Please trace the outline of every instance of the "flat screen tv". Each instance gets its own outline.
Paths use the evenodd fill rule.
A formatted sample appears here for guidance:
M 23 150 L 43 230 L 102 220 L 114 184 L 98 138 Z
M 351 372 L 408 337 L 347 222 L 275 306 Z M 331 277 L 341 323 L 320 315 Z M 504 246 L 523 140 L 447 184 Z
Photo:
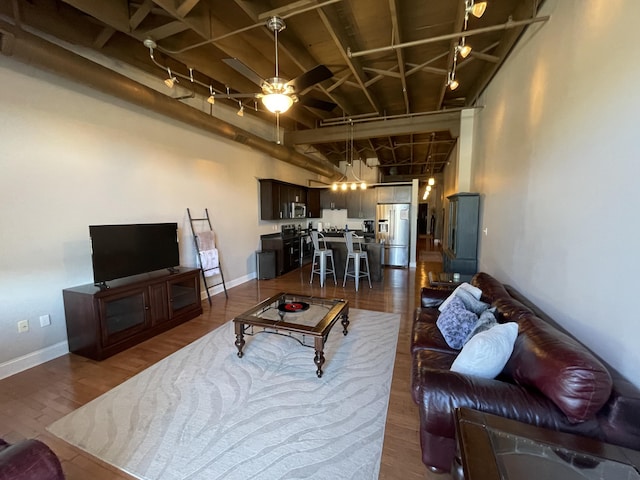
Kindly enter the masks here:
M 95 225 L 89 226 L 92 248 L 92 262 L 95 285 L 103 285 L 108 281 L 116 279 L 163 269 L 171 270 L 179 265 L 179 250 L 177 232 L 177 223 L 155 223 L 151 224 Z

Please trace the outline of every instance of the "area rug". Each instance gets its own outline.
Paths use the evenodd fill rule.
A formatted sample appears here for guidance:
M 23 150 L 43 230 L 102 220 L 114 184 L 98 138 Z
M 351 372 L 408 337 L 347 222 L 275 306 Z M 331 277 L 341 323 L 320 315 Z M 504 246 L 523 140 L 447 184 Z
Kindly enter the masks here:
M 436 251 L 425 251 L 423 250 L 419 252 L 418 259 L 419 261 L 430 262 L 441 262 L 443 261 L 442 256 L 442 252 Z
M 315 375 L 314 351 L 280 335 L 262 333 L 247 337 L 243 358 L 238 358 L 232 321 L 227 323 L 52 424 L 47 429 L 55 435 L 137 478 L 153 480 L 274 479 L 378 479 L 379 468 L 400 317 L 396 314 L 350 309 L 348 335 L 344 337 L 339 322 L 333 327 L 325 346 L 324 375 L 320 379 Z

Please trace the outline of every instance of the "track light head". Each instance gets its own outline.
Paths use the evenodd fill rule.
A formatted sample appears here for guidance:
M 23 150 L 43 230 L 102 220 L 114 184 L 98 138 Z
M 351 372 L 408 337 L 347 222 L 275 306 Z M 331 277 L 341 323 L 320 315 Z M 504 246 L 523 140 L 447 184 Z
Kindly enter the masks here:
M 174 88 L 176 82 L 177 84 L 178 82 L 177 78 L 173 75 L 170 69 L 171 68 L 167 68 L 168 74 L 168 78 L 164 80 L 165 85 L 169 88 Z
M 458 52 L 462 58 L 466 58 L 470 53 L 472 49 L 472 47 L 468 45 L 464 44 L 462 44 L 457 47 Z
M 243 117 L 244 115 L 244 107 L 240 101 L 239 104 L 240 107 L 237 113 L 237 114 L 239 117 Z
M 213 89 L 211 85 L 209 87 L 210 92 L 210 96 L 207 98 L 207 102 L 212 105 L 215 104 L 215 92 L 213 92 Z

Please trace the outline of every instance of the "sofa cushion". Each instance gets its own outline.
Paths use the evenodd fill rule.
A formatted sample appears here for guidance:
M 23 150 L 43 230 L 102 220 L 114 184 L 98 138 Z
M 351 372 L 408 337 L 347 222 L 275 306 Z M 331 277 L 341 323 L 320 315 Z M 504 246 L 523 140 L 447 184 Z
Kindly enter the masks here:
M 460 298 L 454 297 L 440 314 L 436 323 L 448 346 L 458 350 L 462 348 L 465 340 L 478 320 L 477 315 L 467 310 Z
M 451 371 L 463 374 L 476 376 L 489 379 L 494 378 L 503 370 L 513 350 L 514 343 L 518 334 L 518 325 L 512 321 L 504 324 L 500 324 L 474 335 L 464 346 L 452 364 Z
M 482 292 L 479 288 L 473 286 L 466 282 L 461 284 L 453 290 L 449 296 L 442 302 L 438 308 L 441 312 L 445 309 L 452 300 L 452 299 L 457 297 L 457 293 L 461 290 L 465 290 L 472 294 L 476 299 L 480 299 Z
M 612 379 L 606 367 L 578 342 L 549 325 L 541 319 L 532 315 L 522 317 L 519 322 L 520 333 L 515 343 L 513 353 L 504 370 L 519 384 L 535 387 L 555 403 L 564 413 L 570 422 L 579 423 L 591 418 L 599 411 L 611 395 Z

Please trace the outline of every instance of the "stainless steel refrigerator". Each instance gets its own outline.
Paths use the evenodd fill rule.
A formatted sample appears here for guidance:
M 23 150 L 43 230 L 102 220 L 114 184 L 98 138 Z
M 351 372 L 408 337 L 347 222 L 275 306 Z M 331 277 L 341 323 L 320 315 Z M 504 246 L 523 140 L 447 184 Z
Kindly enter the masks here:
M 383 265 L 407 267 L 409 262 L 410 220 L 410 204 L 378 204 L 376 212 L 376 240 L 380 242 L 384 241 L 384 250 Z

